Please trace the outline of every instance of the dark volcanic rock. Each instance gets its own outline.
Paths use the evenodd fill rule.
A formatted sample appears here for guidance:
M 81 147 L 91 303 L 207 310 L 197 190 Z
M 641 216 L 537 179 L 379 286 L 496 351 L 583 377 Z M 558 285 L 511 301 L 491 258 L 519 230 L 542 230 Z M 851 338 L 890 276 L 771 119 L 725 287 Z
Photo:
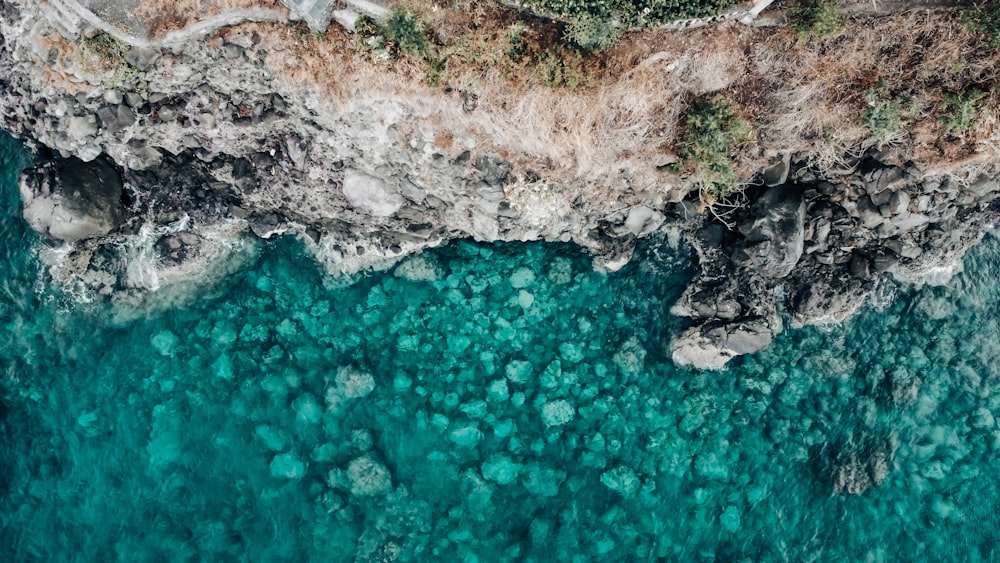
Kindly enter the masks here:
M 797 273 L 789 282 L 788 306 L 793 314 L 793 325 L 797 326 L 830 322 L 841 321 L 853 314 L 864 302 L 870 292 L 858 278 L 852 276 L 848 268 L 825 269 L 819 272 Z
M 676 337 L 669 347 L 676 362 L 704 369 L 720 369 L 730 358 L 764 348 L 781 329 L 779 309 L 791 313 L 791 326 L 843 321 L 862 306 L 887 272 L 905 279 L 917 279 L 951 257 L 955 259 L 978 239 L 984 227 L 997 222 L 1000 204 L 976 204 L 978 193 L 994 193 L 990 178 L 979 178 L 975 192 L 957 183 L 929 182 L 915 169 L 888 165 L 869 155 L 858 164 L 858 173 L 846 179 L 811 170 L 794 169 L 790 175 L 800 184 L 767 188 L 749 207 L 738 210 L 728 217 L 735 230 L 708 213 L 700 218 L 678 207 L 670 213 L 696 251 L 700 271 L 672 308 L 672 313 L 693 319 L 696 325 Z M 846 461 L 840 473 L 844 490 L 857 489 L 851 478 L 854 466 Z M 937 198 L 946 204 L 932 204 L 929 196 L 919 195 L 928 185 L 945 195 Z M 908 392 L 902 388 L 893 395 L 903 400 Z M 962 194 L 970 196 L 967 204 L 957 203 Z
M 488 155 L 482 155 L 476 158 L 474 165 L 483 175 L 483 180 L 492 185 L 499 185 L 505 182 L 512 168 L 510 164 L 496 156 Z
M 104 106 L 97 111 L 97 116 L 103 128 L 112 132 L 117 132 L 135 123 L 136 119 L 136 114 L 131 108 L 123 104 L 116 105 Z
M 24 202 L 23 215 L 34 230 L 53 239 L 74 242 L 107 234 L 124 222 L 126 212 L 123 203 L 123 186 L 119 174 L 109 163 L 102 159 L 87 162 L 74 158 L 52 160 L 23 172 L 20 181 L 20 189 Z
M 751 219 L 740 226 L 740 230 L 744 235 L 744 240 L 737 244 L 733 259 L 736 264 L 753 266 L 763 277 L 780 278 L 791 272 L 803 252 L 805 207 L 802 188 L 787 185 L 770 188 L 751 207 Z

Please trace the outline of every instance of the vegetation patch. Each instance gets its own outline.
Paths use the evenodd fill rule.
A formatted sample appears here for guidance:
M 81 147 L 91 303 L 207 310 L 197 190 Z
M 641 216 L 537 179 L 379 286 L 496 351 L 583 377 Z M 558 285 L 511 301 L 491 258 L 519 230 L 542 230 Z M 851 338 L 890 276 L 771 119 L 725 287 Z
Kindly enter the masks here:
M 879 144 L 885 143 L 899 132 L 902 120 L 902 111 L 903 101 L 896 99 L 884 99 L 884 89 L 871 89 L 866 92 L 866 97 L 869 107 L 863 116 L 863 123 L 868 128 Z
M 589 15 L 585 15 L 575 20 L 566 28 L 563 38 L 566 43 L 587 51 L 603 51 L 616 45 L 621 35 L 620 30 L 614 26 L 610 20 Z
M 537 12 L 550 15 L 568 21 L 578 21 L 589 18 L 604 21 L 618 20 L 623 27 L 643 27 L 667 23 L 681 19 L 707 17 L 715 15 L 733 6 L 735 2 L 730 0 L 533 0 L 522 1 L 523 6 Z
M 950 133 L 958 135 L 968 132 L 974 125 L 979 109 L 979 103 L 985 96 L 984 92 L 975 89 L 960 94 L 956 93 L 947 93 L 940 107 L 942 114 L 940 119 L 946 130 Z
M 423 62 L 427 84 L 435 86 L 468 79 L 467 70 L 477 68 L 482 73 L 498 73 L 505 79 L 525 79 L 553 87 L 578 88 L 592 83 L 593 79 L 586 66 L 588 52 L 611 47 L 618 38 L 618 31 L 609 25 L 603 29 L 600 22 L 590 22 L 597 27 L 571 26 L 566 32 L 576 39 L 561 41 L 555 25 L 544 26 L 544 32 L 515 18 L 512 23 L 482 25 L 471 22 L 462 34 L 450 36 L 433 31 L 431 25 L 416 14 L 395 7 L 390 17 L 382 23 L 376 23 L 366 18 L 359 19 L 355 31 L 360 45 L 365 45 L 377 54 L 385 57 L 400 56 Z
M 380 34 L 387 41 L 396 45 L 400 51 L 410 56 L 418 58 L 427 58 L 430 44 L 426 31 L 426 26 L 417 16 L 397 7 L 393 7 L 390 15 L 380 27 Z
M 971 33 L 985 33 L 990 39 L 990 44 L 994 47 L 1000 47 L 1000 0 L 987 0 L 987 1 L 965 10 L 962 13 L 962 20 Z
M 128 44 L 107 33 L 102 33 L 93 37 L 82 39 L 80 46 L 80 65 L 84 71 L 97 74 L 102 76 L 102 85 L 106 88 L 134 88 L 141 78 L 142 72 L 127 60 L 126 56 L 131 48 Z
M 797 31 L 800 36 L 805 38 L 820 39 L 835 37 L 842 32 L 846 24 L 846 20 L 837 10 L 836 2 L 832 0 L 804 0 L 792 7 L 790 24 Z
M 547 86 L 554 87 L 567 87 L 573 89 L 591 84 L 592 79 L 585 70 L 583 58 L 579 53 L 562 47 L 554 47 L 541 53 L 537 59 L 539 68 L 542 74 L 543 83 Z
M 692 171 L 702 185 L 702 199 L 707 205 L 711 205 L 740 191 L 739 179 L 731 156 L 736 146 L 750 139 L 750 129 L 748 123 L 735 115 L 729 103 L 723 99 L 714 99 L 696 103 L 685 115 L 685 125 L 681 141 L 677 146 L 678 162 L 673 165 L 673 172 Z

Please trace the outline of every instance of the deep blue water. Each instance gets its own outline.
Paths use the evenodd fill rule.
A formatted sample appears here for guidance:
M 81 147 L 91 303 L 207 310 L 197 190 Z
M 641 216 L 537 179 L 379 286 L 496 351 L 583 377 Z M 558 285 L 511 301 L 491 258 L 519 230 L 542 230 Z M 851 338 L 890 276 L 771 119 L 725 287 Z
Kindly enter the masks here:
M 20 146 L 3 136 L 0 146 L 0 561 L 734 561 L 987 561 L 1000 559 L 1000 431 L 994 419 L 1000 408 L 1000 242 L 990 236 L 967 256 L 965 272 L 944 287 L 897 290 L 893 300 L 838 327 L 786 331 L 768 351 L 737 361 L 724 372 L 699 373 L 671 365 L 664 346 L 679 324 L 666 312 L 692 274 L 689 256 L 653 239 L 626 269 L 613 275 L 594 274 L 585 255 L 565 245 L 453 243 L 398 268 L 336 289 L 292 238 L 266 243 L 254 261 L 187 305 L 124 315 L 109 304 L 78 304 L 47 281 L 36 250 L 42 244 L 21 219 L 14 174 L 28 161 Z M 891 452 L 887 481 L 861 494 L 834 493 L 829 466 L 854 451 L 863 460 L 877 444 Z

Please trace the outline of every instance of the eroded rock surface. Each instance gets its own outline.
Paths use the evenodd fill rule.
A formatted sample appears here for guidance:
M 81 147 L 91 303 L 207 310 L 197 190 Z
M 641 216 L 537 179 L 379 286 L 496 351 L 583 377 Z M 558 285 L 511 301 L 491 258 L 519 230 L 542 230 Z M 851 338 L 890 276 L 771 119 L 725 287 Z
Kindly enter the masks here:
M 737 243 L 732 260 L 738 265 L 745 265 L 757 270 L 765 277 L 781 278 L 789 274 L 795 266 L 803 252 L 805 207 L 802 188 L 794 185 L 784 185 L 771 188 L 762 194 L 753 204 L 749 219 L 738 227 L 744 238 Z
M 124 222 L 126 211 L 123 202 L 123 188 L 122 181 L 116 170 L 102 158 L 88 163 L 74 157 L 51 160 L 23 172 L 20 181 L 20 189 L 24 205 L 23 216 L 36 231 L 53 239 L 70 242 L 107 235 Z

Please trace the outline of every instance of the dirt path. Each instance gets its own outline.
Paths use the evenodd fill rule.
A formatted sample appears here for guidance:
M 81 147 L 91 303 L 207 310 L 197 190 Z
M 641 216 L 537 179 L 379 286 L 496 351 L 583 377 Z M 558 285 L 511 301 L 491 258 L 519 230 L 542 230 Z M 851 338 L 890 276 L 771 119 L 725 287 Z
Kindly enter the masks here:
M 76 20 L 77 31 L 85 23 L 136 47 L 169 47 L 207 36 L 219 29 L 245 22 L 284 22 L 290 19 L 289 11 L 266 8 L 249 8 L 230 10 L 211 16 L 180 29 L 168 32 L 161 38 L 153 39 L 139 35 L 141 26 L 136 24 L 132 15 L 124 13 L 119 19 L 103 8 L 115 3 L 104 0 L 84 0 L 89 6 L 84 6 L 77 0 L 48 0 L 59 12 L 71 14 Z M 782 25 L 788 21 L 788 10 L 765 11 L 775 0 L 757 0 L 751 8 L 741 5 L 712 17 L 680 20 L 657 27 L 666 30 L 687 30 L 729 20 L 736 20 L 747 25 L 764 27 Z M 841 7 L 840 12 L 848 17 L 882 16 L 904 11 L 956 8 L 971 5 L 971 0 L 896 0 L 885 2 L 874 0 L 870 2 L 857 2 Z M 92 8 L 110 19 L 104 19 L 88 8 Z M 499 4 L 511 6 L 509 2 L 498 0 Z
M 289 13 L 285 10 L 257 8 L 230 10 L 206 18 L 181 29 L 166 33 L 162 38 L 152 39 L 124 31 L 120 27 L 124 22 L 105 20 L 75 0 L 49 0 L 49 4 L 60 14 L 66 14 L 60 20 L 64 26 L 75 32 L 79 32 L 85 25 L 89 25 L 133 46 L 143 48 L 158 48 L 174 46 L 193 39 L 198 39 L 209 35 L 219 29 L 245 22 L 284 22 L 289 20 Z

